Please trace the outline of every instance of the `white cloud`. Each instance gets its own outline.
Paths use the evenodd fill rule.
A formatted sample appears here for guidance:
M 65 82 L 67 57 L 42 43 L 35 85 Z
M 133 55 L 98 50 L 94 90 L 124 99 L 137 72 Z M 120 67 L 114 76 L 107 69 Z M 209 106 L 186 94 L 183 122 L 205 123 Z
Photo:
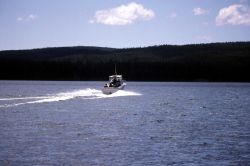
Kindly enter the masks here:
M 30 15 L 23 17 L 17 17 L 17 21 L 24 22 L 28 22 L 36 19 L 37 17 L 38 16 L 34 14 L 30 14 Z
M 219 25 L 229 24 L 234 25 L 250 25 L 250 7 L 246 5 L 240 4 L 236 4 L 220 9 L 219 13 L 216 18 L 216 24 Z
M 247 3 L 247 0 L 240 0 L 240 3 Z
M 25 19 L 23 17 L 19 17 L 18 16 L 17 21 L 23 21 Z
M 106 10 L 100 10 L 96 11 L 94 18 L 89 21 L 91 23 L 98 23 L 108 25 L 125 25 L 134 23 L 136 20 L 140 19 L 144 20 L 148 20 L 152 19 L 155 15 L 154 11 L 153 10 L 144 8 L 144 6 L 140 4 L 134 3 L 136 2 L 132 2 L 126 5 L 122 5 L 115 8 L 110 9 Z
M 209 12 L 205 9 L 203 9 L 199 7 L 193 9 L 193 14 L 196 15 L 203 15 L 208 13 Z
M 177 13 L 174 12 L 170 14 L 169 17 L 170 19 L 174 19 L 178 16 Z
M 88 21 L 90 22 L 88 23 L 94 24 L 95 22 L 96 21 L 92 19 Z

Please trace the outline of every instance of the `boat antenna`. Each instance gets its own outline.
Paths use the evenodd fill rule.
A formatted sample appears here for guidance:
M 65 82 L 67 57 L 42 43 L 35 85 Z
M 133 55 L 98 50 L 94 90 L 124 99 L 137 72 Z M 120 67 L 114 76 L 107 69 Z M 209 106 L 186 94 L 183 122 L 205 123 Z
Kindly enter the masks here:
M 115 66 L 115 75 L 117 75 L 116 68 L 116 63 Z

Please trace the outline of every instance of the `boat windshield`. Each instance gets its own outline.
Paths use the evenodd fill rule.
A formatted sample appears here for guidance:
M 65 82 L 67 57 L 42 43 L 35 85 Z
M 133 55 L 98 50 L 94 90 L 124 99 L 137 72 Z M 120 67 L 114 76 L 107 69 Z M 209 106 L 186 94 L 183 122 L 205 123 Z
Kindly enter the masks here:
M 109 76 L 109 81 L 115 80 L 120 81 L 122 81 L 122 75 L 111 75 L 113 76 Z

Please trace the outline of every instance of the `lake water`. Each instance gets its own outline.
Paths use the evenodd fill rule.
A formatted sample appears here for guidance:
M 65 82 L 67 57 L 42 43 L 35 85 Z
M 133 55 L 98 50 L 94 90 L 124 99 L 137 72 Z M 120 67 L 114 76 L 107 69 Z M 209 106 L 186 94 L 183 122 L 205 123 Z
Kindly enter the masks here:
M 0 81 L 0 165 L 57 165 L 110 166 L 143 166 L 152 165 L 156 166 L 175 165 L 250 165 L 250 84 L 240 83 L 173 83 L 127 82 L 126 90 L 110 95 L 103 95 L 100 90 L 105 82 L 61 82 L 31 81 Z

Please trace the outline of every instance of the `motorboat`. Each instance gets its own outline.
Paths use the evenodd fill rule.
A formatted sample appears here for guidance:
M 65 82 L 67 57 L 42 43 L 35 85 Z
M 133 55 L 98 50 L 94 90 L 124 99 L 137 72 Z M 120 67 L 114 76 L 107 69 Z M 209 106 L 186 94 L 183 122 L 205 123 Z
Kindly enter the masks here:
M 109 82 L 105 84 L 102 90 L 103 93 L 106 94 L 112 94 L 120 90 L 123 90 L 125 88 L 126 84 L 123 80 L 122 75 L 117 75 L 116 72 L 116 67 L 115 70 L 115 74 L 110 76 L 109 77 Z
M 125 84 L 122 78 L 122 75 L 112 75 L 110 76 L 109 77 L 109 82 L 105 84 L 102 90 L 103 93 L 106 94 L 112 94 L 118 91 L 119 90 L 123 90 L 125 88 L 126 84 L 126 82 Z

